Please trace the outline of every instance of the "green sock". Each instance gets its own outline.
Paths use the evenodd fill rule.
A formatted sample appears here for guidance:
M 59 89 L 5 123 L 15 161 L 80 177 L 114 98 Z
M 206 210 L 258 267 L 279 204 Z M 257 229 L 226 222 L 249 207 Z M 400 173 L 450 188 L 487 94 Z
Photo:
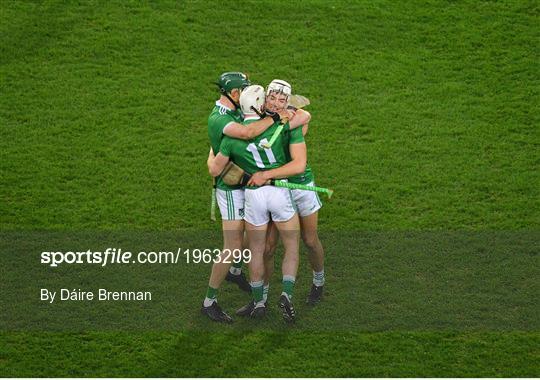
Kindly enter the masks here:
M 264 285 L 263 288 L 263 299 L 265 303 L 267 300 L 269 289 L 269 283 L 268 285 Z
M 206 298 L 211 299 L 216 299 L 217 297 L 218 289 L 208 286 L 207 292 L 206 294 Z
M 209 286 L 207 290 L 206 297 L 203 303 L 204 307 L 210 307 L 215 301 L 216 303 L 218 290 L 219 289 L 213 288 Z
M 285 293 L 288 297 L 290 299 L 292 298 L 295 281 L 295 277 L 293 276 L 285 275 L 284 274 L 282 283 L 283 287 L 283 291 L 282 294 Z
M 257 304 L 263 300 L 263 288 L 264 282 L 262 281 L 258 281 L 254 282 L 251 282 L 251 286 L 253 299 Z

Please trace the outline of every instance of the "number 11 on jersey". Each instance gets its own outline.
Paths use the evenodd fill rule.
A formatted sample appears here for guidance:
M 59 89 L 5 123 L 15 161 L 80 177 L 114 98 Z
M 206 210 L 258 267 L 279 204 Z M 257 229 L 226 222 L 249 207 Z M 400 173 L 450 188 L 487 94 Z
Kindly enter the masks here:
M 255 143 L 250 143 L 246 149 L 251 152 L 258 168 L 266 168 L 263 162 L 262 157 Z M 269 139 L 265 138 L 260 141 L 259 146 L 263 148 L 266 155 L 268 161 L 270 165 L 276 163 L 275 157 L 271 149 L 263 147 L 268 144 L 268 140 Z

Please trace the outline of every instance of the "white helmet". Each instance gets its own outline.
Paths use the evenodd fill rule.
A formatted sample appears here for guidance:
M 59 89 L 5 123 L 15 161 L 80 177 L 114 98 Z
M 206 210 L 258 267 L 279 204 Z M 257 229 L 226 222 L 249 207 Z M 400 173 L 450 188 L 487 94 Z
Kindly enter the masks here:
M 292 93 L 292 89 L 291 85 L 287 82 L 283 80 L 278 79 L 274 79 L 268 86 L 267 88 L 266 95 L 271 94 L 269 93 L 274 92 L 281 93 L 287 96 L 287 100 L 288 102 L 290 96 Z
M 242 92 L 239 100 L 241 109 L 244 114 L 251 114 L 256 113 L 261 114 L 265 103 L 265 97 L 264 88 L 259 85 L 252 85 L 245 88 Z

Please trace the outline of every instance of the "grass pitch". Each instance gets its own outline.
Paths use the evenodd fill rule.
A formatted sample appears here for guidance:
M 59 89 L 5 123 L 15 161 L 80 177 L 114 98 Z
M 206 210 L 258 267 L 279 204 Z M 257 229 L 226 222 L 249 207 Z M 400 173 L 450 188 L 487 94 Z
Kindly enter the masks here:
M 538 7 L 534 1 L 496 2 L 276 2 L 205 3 L 201 2 L 11 2 L 0 4 L 0 146 L 2 255 L 2 328 L 0 343 L 0 375 L 9 376 L 540 376 L 538 303 L 539 163 Z M 295 329 L 284 329 L 277 315 L 263 328 L 243 323 L 221 330 L 197 316 L 210 267 L 180 267 L 176 283 L 174 268 L 148 268 L 179 294 L 159 314 L 165 327 L 74 332 L 26 331 L 11 318 L 26 307 L 24 294 L 40 287 L 31 277 L 46 279 L 54 272 L 42 267 L 19 278 L 26 264 L 36 266 L 44 233 L 59 233 L 65 241 L 86 231 L 104 245 L 106 233 L 187 233 L 193 236 L 220 228 L 209 221 L 210 181 L 204 167 L 207 149 L 206 118 L 217 96 L 212 83 L 220 73 L 231 70 L 247 71 L 253 81 L 264 85 L 276 77 L 290 81 L 296 91 L 310 98 L 313 118 L 307 138 L 309 159 L 319 185 L 335 189 L 335 195 L 322 209 L 319 221 L 327 253 L 328 299 L 318 309 L 302 310 L 305 322 Z M 297 288 L 299 303 L 308 291 L 310 273 L 304 259 Z M 246 301 L 235 289 L 225 285 L 221 297 L 231 308 Z M 426 231 L 436 234 L 429 239 L 417 237 Z

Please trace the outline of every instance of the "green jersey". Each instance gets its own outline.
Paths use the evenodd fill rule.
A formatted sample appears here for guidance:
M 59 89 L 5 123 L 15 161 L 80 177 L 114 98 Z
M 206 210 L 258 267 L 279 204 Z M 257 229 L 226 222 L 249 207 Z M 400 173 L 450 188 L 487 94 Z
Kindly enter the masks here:
M 298 127 L 293 129 L 284 130 L 284 137 L 283 141 L 287 162 L 291 162 L 291 157 L 289 147 L 289 145 L 297 143 L 304 142 L 304 137 L 302 131 L 302 127 Z M 310 166 L 306 162 L 306 168 L 304 173 L 294 176 L 289 177 L 288 181 L 292 183 L 303 184 L 308 184 L 314 181 L 314 177 Z
M 260 135 L 251 140 L 242 140 L 231 138 L 227 136 L 224 137 L 220 147 L 220 151 L 224 156 L 228 157 L 245 171 L 250 174 L 260 171 L 268 170 L 280 167 L 288 162 L 287 158 L 288 146 L 284 150 L 285 145 L 284 140 L 285 133 L 280 133 L 277 139 L 270 149 L 261 147 L 261 143 L 267 143 L 271 138 L 275 131 L 278 127 L 279 123 L 275 123 Z M 259 118 L 247 119 L 243 122 L 246 125 L 258 120 Z M 288 122 L 284 127 L 284 132 L 289 130 Z
M 242 123 L 242 113 L 238 110 L 232 110 L 224 106 L 217 100 L 215 107 L 212 110 L 208 120 L 208 133 L 213 151 L 217 155 L 220 150 L 220 146 L 225 135 L 223 133 L 224 128 L 229 124 L 233 122 L 238 123 Z M 230 186 L 225 184 L 219 176 L 216 183 L 218 189 L 227 190 L 232 190 L 242 188 L 239 186 Z

